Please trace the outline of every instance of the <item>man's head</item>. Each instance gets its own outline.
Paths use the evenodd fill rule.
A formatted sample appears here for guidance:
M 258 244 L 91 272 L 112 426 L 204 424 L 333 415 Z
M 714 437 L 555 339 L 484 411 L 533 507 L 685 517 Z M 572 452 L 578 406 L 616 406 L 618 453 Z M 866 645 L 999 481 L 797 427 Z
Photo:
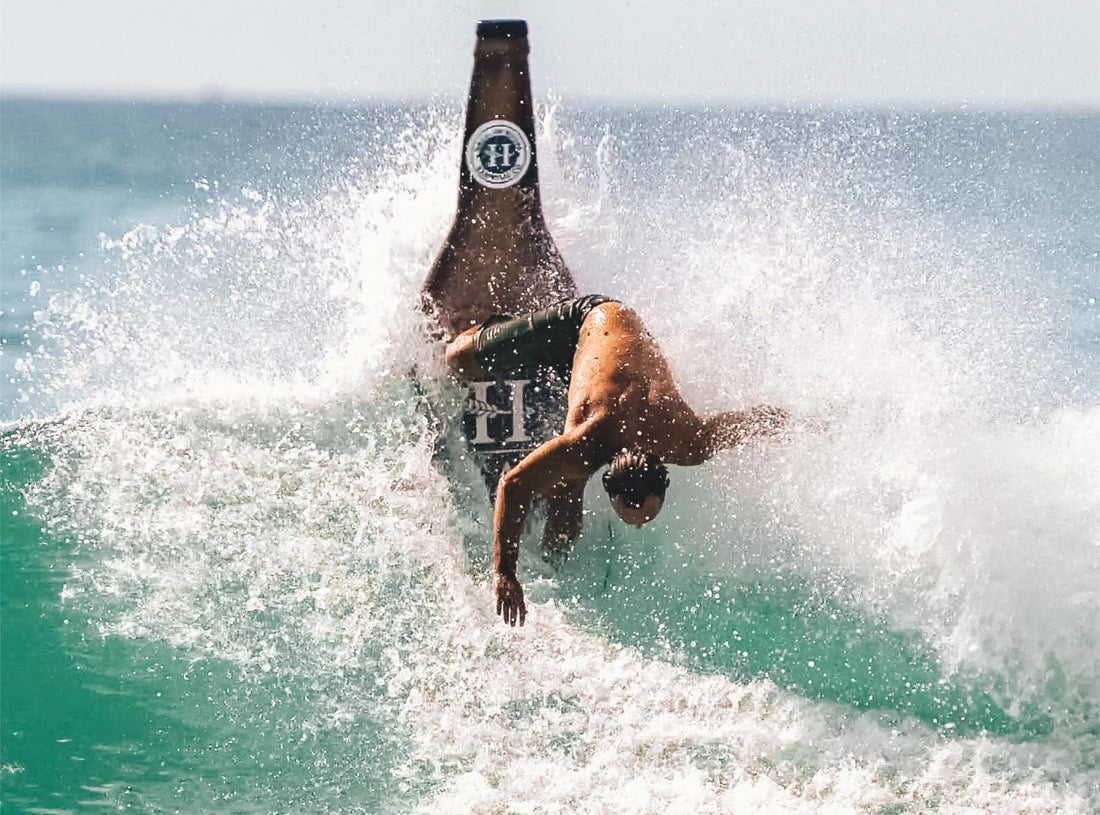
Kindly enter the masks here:
M 656 455 L 636 449 L 624 449 L 612 458 L 609 468 L 603 475 L 603 483 L 615 512 L 627 523 L 639 527 L 653 519 L 661 509 L 669 481 L 667 468 Z

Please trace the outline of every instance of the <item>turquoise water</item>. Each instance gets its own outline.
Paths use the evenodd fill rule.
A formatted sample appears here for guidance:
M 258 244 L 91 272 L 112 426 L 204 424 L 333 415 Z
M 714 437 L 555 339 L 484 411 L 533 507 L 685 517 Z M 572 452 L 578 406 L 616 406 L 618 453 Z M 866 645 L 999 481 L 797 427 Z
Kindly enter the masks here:
M 447 383 L 415 317 L 415 295 L 453 214 L 460 111 L 1 101 L 0 252 L 3 320 L 0 796 L 16 812 L 1088 812 L 1096 810 L 1100 736 L 1100 349 L 1097 116 L 541 110 L 540 167 L 550 226 L 582 289 L 620 295 L 636 306 L 667 352 L 685 396 L 703 411 L 769 400 L 816 419 L 818 428 L 724 455 L 701 469 L 675 471 L 667 509 L 641 532 L 622 526 L 592 487 L 583 534 L 569 562 L 555 571 L 528 541 L 519 565 L 532 605 L 527 627 L 511 631 L 494 618 L 487 590 L 491 518 L 480 482 L 448 423 L 463 395 Z

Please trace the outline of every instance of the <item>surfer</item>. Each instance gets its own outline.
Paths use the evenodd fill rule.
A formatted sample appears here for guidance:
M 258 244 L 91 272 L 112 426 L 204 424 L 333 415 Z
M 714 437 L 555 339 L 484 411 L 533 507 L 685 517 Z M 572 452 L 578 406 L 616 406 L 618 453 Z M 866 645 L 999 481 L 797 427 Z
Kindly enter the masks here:
M 519 544 L 528 512 L 536 499 L 547 499 L 548 514 L 542 545 L 562 555 L 581 531 L 583 492 L 589 477 L 608 464 L 602 480 L 614 510 L 624 522 L 639 528 L 659 514 L 669 481 L 667 465 L 698 466 L 720 450 L 735 446 L 749 437 L 775 433 L 787 419 L 785 410 L 764 406 L 700 417 L 680 396 L 664 356 L 635 311 L 610 298 L 592 295 L 562 302 L 551 308 L 518 317 L 495 316 L 459 334 L 446 347 L 447 364 L 454 374 L 464 380 L 514 376 L 541 366 L 552 368 L 569 381 L 564 432 L 535 449 L 499 480 L 495 505 L 493 569 L 497 611 L 509 625 L 523 624 L 526 614 L 523 591 L 516 574 Z

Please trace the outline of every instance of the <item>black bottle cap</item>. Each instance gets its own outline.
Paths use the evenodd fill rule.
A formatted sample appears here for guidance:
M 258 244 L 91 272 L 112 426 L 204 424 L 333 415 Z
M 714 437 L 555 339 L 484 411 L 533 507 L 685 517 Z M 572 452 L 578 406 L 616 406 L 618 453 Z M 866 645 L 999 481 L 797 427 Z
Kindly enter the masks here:
M 483 20 L 478 23 L 477 30 L 477 38 L 488 39 L 499 39 L 527 37 L 527 23 L 523 20 Z

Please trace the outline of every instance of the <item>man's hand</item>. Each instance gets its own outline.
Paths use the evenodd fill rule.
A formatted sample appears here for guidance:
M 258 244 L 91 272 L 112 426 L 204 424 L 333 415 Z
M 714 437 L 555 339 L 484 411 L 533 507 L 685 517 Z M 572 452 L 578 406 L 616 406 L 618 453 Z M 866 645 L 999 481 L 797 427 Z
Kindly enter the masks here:
M 746 413 L 747 435 L 771 435 L 776 433 L 790 421 L 790 414 L 781 408 L 762 405 L 749 409 Z
M 548 540 L 544 534 L 541 549 L 541 559 L 556 571 L 560 570 L 568 560 L 572 547 L 573 541 L 566 535 L 557 535 Z
M 504 621 L 514 627 L 517 622 L 522 626 L 525 620 L 526 612 L 522 588 L 515 577 L 497 573 L 495 580 L 496 606 L 496 613 L 501 615 Z

